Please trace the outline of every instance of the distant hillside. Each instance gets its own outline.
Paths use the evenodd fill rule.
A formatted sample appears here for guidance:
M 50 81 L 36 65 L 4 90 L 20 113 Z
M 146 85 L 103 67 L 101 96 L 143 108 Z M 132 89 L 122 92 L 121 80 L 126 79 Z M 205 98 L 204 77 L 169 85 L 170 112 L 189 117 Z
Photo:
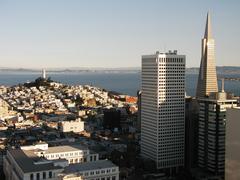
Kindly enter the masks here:
M 120 68 L 84 68 L 73 67 L 69 68 L 52 68 L 46 69 L 47 71 L 47 73 L 140 73 L 141 68 L 140 67 Z M 37 69 L 17 68 L 6 68 L 0 67 L 0 72 L 5 73 L 3 72 L 9 73 L 13 73 L 11 72 L 18 73 L 41 73 L 42 69 Z M 220 74 L 240 74 L 240 66 L 218 66 L 217 69 L 217 73 Z M 195 67 L 191 67 L 193 68 L 187 68 L 186 71 L 187 74 L 198 74 L 199 68 Z
M 220 74 L 240 74 L 240 67 L 236 66 L 217 66 L 217 73 Z M 199 70 L 200 69 L 195 67 L 193 68 L 187 68 L 186 73 L 191 74 L 198 74 Z

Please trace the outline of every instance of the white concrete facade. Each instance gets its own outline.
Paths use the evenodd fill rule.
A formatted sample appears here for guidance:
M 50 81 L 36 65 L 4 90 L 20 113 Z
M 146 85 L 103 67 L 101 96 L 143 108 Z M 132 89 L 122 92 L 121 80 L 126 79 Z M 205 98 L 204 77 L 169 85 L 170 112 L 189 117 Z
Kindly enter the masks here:
M 178 55 L 176 51 L 173 52 L 165 53 L 157 53 L 153 55 L 146 55 L 142 56 L 142 78 L 141 121 L 141 153 L 143 157 L 149 158 L 155 161 L 158 169 L 161 169 L 184 166 L 184 135 L 185 127 L 184 129 L 185 119 L 185 55 Z
M 48 144 L 46 143 L 40 143 L 35 145 L 29 146 L 22 146 L 21 149 L 23 150 L 32 151 L 39 157 L 43 157 L 49 160 L 65 159 L 67 160 L 69 164 L 79 163 L 86 162 L 98 161 L 99 159 L 99 155 L 96 153 L 90 153 L 90 151 L 88 148 L 81 146 L 62 146 L 48 147 Z
M 65 179 L 72 178 L 75 176 L 77 178 L 81 177 L 84 180 L 119 180 L 119 168 L 115 165 L 110 162 L 111 161 L 105 160 L 98 160 L 100 161 L 86 163 L 82 164 L 78 164 L 67 167 L 63 172 L 60 177 L 65 180 Z
M 119 168 L 109 160 L 98 160 L 98 154 L 89 154 L 89 150 L 85 151 L 87 149 L 81 150 L 79 147 L 79 151 L 75 146 L 63 146 L 51 147 L 47 149 L 43 142 L 39 147 L 45 150 L 37 149 L 33 146 L 31 151 L 30 146 L 19 149 L 8 150 L 3 162 L 4 169 L 4 173 L 6 177 L 6 180 L 71 180 L 79 180 L 83 179 L 90 180 L 119 180 Z M 78 157 L 87 157 L 86 161 L 79 161 Z M 57 155 L 61 152 L 60 156 Z

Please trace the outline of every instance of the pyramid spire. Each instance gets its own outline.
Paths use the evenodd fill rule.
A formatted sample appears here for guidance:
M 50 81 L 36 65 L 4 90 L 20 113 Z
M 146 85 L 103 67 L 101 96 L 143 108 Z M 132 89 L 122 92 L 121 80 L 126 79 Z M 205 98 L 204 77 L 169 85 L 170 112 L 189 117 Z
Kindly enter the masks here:
M 208 39 L 212 38 L 212 33 L 211 30 L 212 32 L 211 25 L 211 19 L 209 11 L 207 15 L 206 25 L 204 38 Z
M 217 76 L 216 72 L 215 57 L 215 45 L 213 37 L 212 39 L 211 28 L 211 24 L 210 15 L 208 12 L 207 19 L 205 33 L 204 37 L 202 40 L 202 54 L 200 67 L 198 80 L 196 97 L 199 98 L 203 98 L 210 95 L 210 93 L 218 92 Z

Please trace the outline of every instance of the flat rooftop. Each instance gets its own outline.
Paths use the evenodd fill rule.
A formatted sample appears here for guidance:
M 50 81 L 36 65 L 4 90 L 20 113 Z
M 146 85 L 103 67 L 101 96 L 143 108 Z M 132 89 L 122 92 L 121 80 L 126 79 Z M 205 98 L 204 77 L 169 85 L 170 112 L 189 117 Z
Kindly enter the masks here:
M 64 173 L 74 173 L 83 171 L 87 171 L 101 169 L 112 168 L 117 167 L 119 166 L 117 166 L 110 161 L 108 160 L 100 160 L 98 161 L 88 162 L 84 163 L 70 164 L 69 166 L 65 167 Z
M 54 162 L 48 161 L 46 160 L 42 161 L 42 159 L 34 154 L 33 151 L 28 151 L 19 149 L 15 149 L 13 150 L 9 150 L 9 152 L 15 160 L 24 173 L 36 172 L 43 171 L 47 171 L 57 169 L 64 169 L 58 166 L 54 166 L 53 163 Z M 44 162 L 46 163 L 40 164 L 34 164 L 37 162 Z
M 46 150 L 44 150 L 46 154 L 57 153 L 71 152 L 83 150 L 88 150 L 88 148 L 84 146 L 80 145 L 63 145 L 65 146 L 60 146 L 48 147 L 48 149 Z

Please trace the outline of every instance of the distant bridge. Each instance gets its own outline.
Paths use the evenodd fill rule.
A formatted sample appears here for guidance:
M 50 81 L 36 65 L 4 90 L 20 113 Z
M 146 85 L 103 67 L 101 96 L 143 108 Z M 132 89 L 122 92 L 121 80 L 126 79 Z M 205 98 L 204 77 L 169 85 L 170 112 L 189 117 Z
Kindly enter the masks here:
M 239 78 L 229 77 L 219 77 L 218 80 L 222 80 L 223 79 L 227 81 L 240 81 L 240 76 Z

